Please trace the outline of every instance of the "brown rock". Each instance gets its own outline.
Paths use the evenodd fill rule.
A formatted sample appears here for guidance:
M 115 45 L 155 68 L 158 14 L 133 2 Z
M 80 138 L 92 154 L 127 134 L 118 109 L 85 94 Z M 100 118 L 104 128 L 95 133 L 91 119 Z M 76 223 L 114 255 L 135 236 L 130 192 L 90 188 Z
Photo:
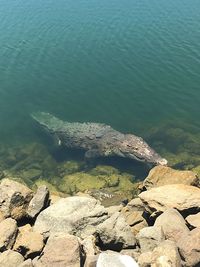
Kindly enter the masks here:
M 152 256 L 152 252 L 150 251 L 146 252 L 145 252 L 139 255 L 138 259 L 138 263 L 140 267 L 149 267 L 151 266 Z
M 181 267 L 181 259 L 176 246 L 174 242 L 172 241 L 166 240 L 162 242 L 152 251 L 146 252 L 141 254 L 138 259 L 139 266 L 142 267 L 150 267 L 148 266 L 155 267 Z
M 84 265 L 84 267 L 96 267 L 97 262 L 99 255 L 89 255 L 88 257 L 87 255 Z
M 141 253 L 138 248 L 134 249 L 124 249 L 120 251 L 120 254 L 125 255 L 127 255 L 131 257 L 136 261 L 138 261 L 138 259 Z
M 149 174 L 143 183 L 143 188 L 147 189 L 147 190 L 153 187 L 157 187 L 170 184 L 181 184 L 192 185 L 197 186 L 199 183 L 199 179 L 197 175 L 194 172 L 190 171 L 185 171 L 175 170 L 169 167 L 160 165 L 155 167 L 149 172 Z
M 19 267 L 33 267 L 33 264 L 31 259 L 27 259 L 27 260 L 20 264 Z
M 179 240 L 177 243 L 177 245 L 179 249 L 179 251 L 185 262 L 185 266 L 189 267 L 200 265 L 200 228 L 195 228 L 187 235 L 183 235 Z
M 181 260 L 180 256 L 178 252 L 178 249 L 173 241 L 166 240 L 159 244 L 159 246 L 154 249 L 152 255 L 151 260 L 152 262 L 151 267 L 181 267 Z
M 0 254 L 0 266 L 3 267 L 19 267 L 19 266 L 24 260 L 23 256 L 17 252 L 10 250 L 8 250 Z
M 58 267 L 80 267 L 80 261 L 81 263 L 80 254 L 80 245 L 77 237 L 76 237 L 72 235 L 65 234 L 61 234 L 51 235 L 48 240 L 46 245 L 43 251 L 43 255 L 41 257 L 34 265 L 34 267 L 51 267 L 49 266 Z
M 27 187 L 15 181 L 7 179 L 3 179 L 1 182 L 0 187 L 0 210 L 5 218 L 10 216 L 14 219 L 18 220 L 25 216 L 26 214 L 26 210 L 31 199 L 33 195 L 33 192 Z
M 43 237 L 41 234 L 33 231 L 31 226 L 28 224 L 24 226 L 19 228 L 19 233 L 17 237 L 16 241 L 13 248 L 14 250 L 20 253 L 26 258 L 28 257 L 32 258 L 39 254 L 42 250 L 44 246 Z
M 117 212 L 116 212 L 109 218 L 97 227 L 97 233 L 100 240 L 100 243 L 104 245 L 102 246 L 108 249 L 118 250 L 124 248 L 132 248 L 136 245 L 136 241 L 135 237 L 132 232 L 130 227 L 126 222 L 124 217 L 121 213 Z
M 184 219 L 178 211 L 174 209 L 168 209 L 156 219 L 154 226 L 158 226 L 162 227 L 166 239 L 168 239 L 177 242 L 180 238 L 183 235 L 187 235 L 189 232 L 189 230 Z
M 200 205 L 200 189 L 196 187 L 180 184 L 175 184 L 173 185 L 167 185 L 155 188 L 153 188 L 147 191 L 140 193 L 139 196 L 142 201 L 145 205 L 147 210 L 152 213 L 153 212 L 163 212 L 167 209 L 170 208 L 174 208 L 180 211 L 180 212 L 184 212 L 190 210 L 191 208 L 194 210 L 198 210 Z
M 47 206 L 49 203 L 49 192 L 48 188 L 44 185 L 38 188 L 36 193 L 30 202 L 28 208 L 27 213 L 29 217 L 34 218 L 38 215 L 40 211 L 47 207 Z
M 199 213 L 192 215 L 187 216 L 186 219 L 187 223 L 193 227 L 198 228 L 196 227 L 200 227 L 200 211 Z
M 0 250 L 1 252 L 8 249 L 11 249 L 15 241 L 15 240 L 17 233 L 18 227 L 17 229 L 17 224 L 15 220 L 11 218 L 8 218 L 4 220 L 0 223 Z
M 122 209 L 122 212 L 124 216 L 126 221 L 131 228 L 134 235 L 138 234 L 139 231 L 143 228 L 148 226 L 148 225 L 144 217 L 144 213 L 145 209 L 144 205 L 140 199 L 139 198 L 135 198 L 128 203 L 127 206 Z

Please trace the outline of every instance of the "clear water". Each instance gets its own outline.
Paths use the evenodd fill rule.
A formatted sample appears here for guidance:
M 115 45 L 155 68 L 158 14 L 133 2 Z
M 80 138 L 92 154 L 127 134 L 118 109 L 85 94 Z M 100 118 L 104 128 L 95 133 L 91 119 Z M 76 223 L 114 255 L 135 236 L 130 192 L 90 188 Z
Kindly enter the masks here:
M 123 1 L 115 0 L 75 0 L 28 0 L 1 0 L 0 11 L 0 137 L 2 144 L 34 142 L 38 140 L 38 134 L 29 115 L 33 111 L 47 111 L 69 121 L 85 121 L 104 122 L 123 132 L 133 132 L 146 138 L 158 151 L 166 156 L 187 154 L 192 157 L 190 164 L 194 167 L 200 165 L 200 123 L 199 119 L 200 109 L 200 20 L 199 12 L 200 8 L 200 0 L 127 0 Z

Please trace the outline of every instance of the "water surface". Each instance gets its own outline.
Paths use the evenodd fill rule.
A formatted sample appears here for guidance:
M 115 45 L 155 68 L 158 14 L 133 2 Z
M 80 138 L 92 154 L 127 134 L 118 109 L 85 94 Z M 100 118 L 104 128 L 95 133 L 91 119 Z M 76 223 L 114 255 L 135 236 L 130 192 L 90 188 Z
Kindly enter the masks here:
M 199 121 L 200 85 L 200 18 L 199 14 L 200 6 L 200 0 L 189 1 L 185 0 L 127 0 L 123 1 L 115 0 L 106 1 L 88 0 L 47 0 L 28 1 L 20 0 L 1 0 L 0 15 L 0 136 L 2 145 L 13 143 L 21 144 L 41 141 L 29 115 L 33 111 L 46 111 L 68 121 L 85 121 L 104 122 L 123 132 L 133 132 L 146 138 L 152 146 L 165 156 L 171 158 L 182 156 L 179 167 L 192 168 L 200 165 L 200 125 Z

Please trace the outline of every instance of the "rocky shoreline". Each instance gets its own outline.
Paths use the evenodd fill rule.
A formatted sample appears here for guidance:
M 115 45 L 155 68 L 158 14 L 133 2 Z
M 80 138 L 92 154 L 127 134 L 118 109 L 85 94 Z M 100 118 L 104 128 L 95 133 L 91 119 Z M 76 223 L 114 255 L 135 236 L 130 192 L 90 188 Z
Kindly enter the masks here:
M 114 206 L 104 207 L 100 201 L 84 193 L 80 193 L 75 196 L 61 197 L 50 193 L 45 185 L 39 186 L 35 193 L 25 185 L 7 178 L 2 179 L 0 185 L 0 266 L 5 267 L 95 267 L 127 267 L 135 266 L 146 267 L 166 267 L 170 266 L 175 267 L 183 266 L 187 267 L 200 266 L 200 180 L 196 174 L 191 171 L 182 171 L 174 170 L 168 167 L 158 166 L 151 170 L 148 176 L 140 185 L 138 195 L 129 202 Z

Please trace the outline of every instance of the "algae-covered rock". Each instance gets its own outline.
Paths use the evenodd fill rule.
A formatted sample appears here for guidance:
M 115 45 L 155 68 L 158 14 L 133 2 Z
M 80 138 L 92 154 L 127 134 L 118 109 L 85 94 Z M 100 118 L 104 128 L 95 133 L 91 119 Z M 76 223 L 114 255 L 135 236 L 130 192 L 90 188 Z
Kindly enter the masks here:
M 81 171 L 81 170 L 83 167 L 83 162 L 71 160 L 72 161 L 66 161 L 61 163 L 58 167 L 58 171 L 60 176 L 64 176 L 66 175 L 75 173 Z
M 66 175 L 61 181 L 59 187 L 58 187 L 60 191 L 68 193 L 75 193 L 79 191 L 83 191 L 82 192 L 88 189 L 100 189 L 106 186 L 106 179 L 105 181 L 104 177 L 98 176 L 93 176 L 89 174 L 81 172 L 80 173 L 76 173 L 71 175 Z
M 110 176 L 115 174 L 115 175 L 119 174 L 119 170 L 111 166 L 102 165 L 98 165 L 89 172 L 92 176 L 93 175 L 99 176 L 98 175 Z

